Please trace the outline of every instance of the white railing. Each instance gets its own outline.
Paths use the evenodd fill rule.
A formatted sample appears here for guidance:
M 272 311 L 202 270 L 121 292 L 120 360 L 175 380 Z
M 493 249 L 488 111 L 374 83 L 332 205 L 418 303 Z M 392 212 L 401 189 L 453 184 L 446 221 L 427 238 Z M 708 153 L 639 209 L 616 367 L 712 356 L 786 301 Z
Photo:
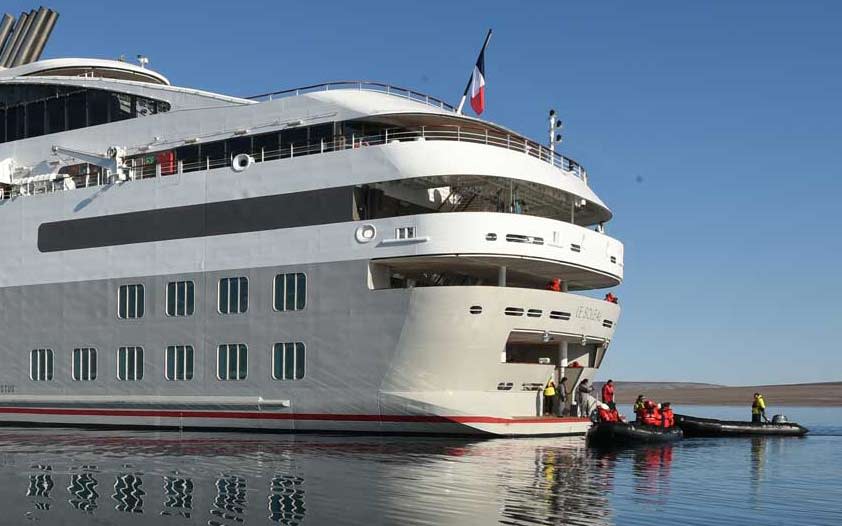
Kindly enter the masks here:
M 231 166 L 235 155 L 245 153 L 251 155 L 255 162 L 260 162 L 353 149 L 359 149 L 405 142 L 430 141 L 445 141 L 466 142 L 503 148 L 524 154 L 548 163 L 587 182 L 587 172 L 575 161 L 550 150 L 539 144 L 519 136 L 488 131 L 468 131 L 456 126 L 443 126 L 429 127 L 424 126 L 416 128 L 403 128 L 385 129 L 376 134 L 361 136 L 352 135 L 335 136 L 330 140 L 286 145 L 278 149 L 233 152 L 226 158 L 206 158 L 193 162 L 176 161 L 164 164 L 158 163 L 140 164 L 140 159 L 157 157 L 153 151 L 138 158 L 128 160 L 128 179 L 135 180 L 227 167 Z M 0 199 L 7 199 L 18 196 L 52 192 L 66 189 L 61 179 L 27 187 L 13 187 L 0 192 Z M 84 175 L 73 176 L 76 187 L 98 186 L 107 182 L 102 175 Z
M 454 107 L 442 100 L 420 92 L 376 81 L 338 81 L 316 84 L 303 87 L 251 96 L 246 99 L 258 101 L 267 101 L 309 93 L 336 90 L 346 90 L 373 91 L 419 102 L 445 110 L 455 111 Z

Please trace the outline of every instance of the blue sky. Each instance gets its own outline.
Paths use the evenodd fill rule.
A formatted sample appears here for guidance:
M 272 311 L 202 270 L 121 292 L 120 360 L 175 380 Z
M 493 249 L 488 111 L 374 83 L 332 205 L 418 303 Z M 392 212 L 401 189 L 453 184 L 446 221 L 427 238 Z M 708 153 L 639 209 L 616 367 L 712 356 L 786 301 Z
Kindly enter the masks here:
M 375 79 L 409 87 L 457 102 L 488 26 L 495 31 L 486 59 L 488 118 L 542 140 L 547 109 L 555 107 L 565 121 L 563 152 L 588 167 L 592 186 L 616 214 L 607 231 L 625 242 L 626 282 L 617 290 L 625 311 L 600 377 L 630 380 L 680 380 L 740 384 L 842 380 L 842 357 L 837 330 L 842 327 L 839 201 L 842 189 L 842 3 L 832 1 L 656 2 L 492 2 L 240 2 L 50 2 L 62 14 L 44 57 L 149 55 L 152 67 L 179 84 L 242 96 L 337 79 Z M 3 7 L 14 15 L 38 5 L 14 0 Z

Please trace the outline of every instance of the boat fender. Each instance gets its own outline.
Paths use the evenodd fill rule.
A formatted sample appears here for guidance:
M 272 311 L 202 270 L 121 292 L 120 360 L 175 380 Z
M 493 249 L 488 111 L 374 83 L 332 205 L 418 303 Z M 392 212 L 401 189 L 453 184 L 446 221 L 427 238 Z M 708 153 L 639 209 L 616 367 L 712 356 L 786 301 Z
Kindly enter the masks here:
M 239 173 L 244 171 L 252 165 L 255 161 L 253 157 L 247 154 L 242 153 L 235 156 L 232 161 L 232 170 Z

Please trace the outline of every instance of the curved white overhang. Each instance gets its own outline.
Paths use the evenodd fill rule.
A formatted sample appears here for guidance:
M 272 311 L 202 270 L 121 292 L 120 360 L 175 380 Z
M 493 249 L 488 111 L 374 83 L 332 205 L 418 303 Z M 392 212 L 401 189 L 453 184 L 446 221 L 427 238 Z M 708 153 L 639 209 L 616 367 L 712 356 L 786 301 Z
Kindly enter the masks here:
M 427 214 L 380 219 L 369 221 L 375 228 L 375 238 L 370 242 L 375 260 L 398 269 L 437 272 L 455 271 L 484 278 L 486 283 L 497 281 L 497 267 L 507 266 L 511 278 L 519 274 L 521 280 L 540 287 L 555 276 L 568 283 L 572 290 L 603 288 L 619 285 L 623 278 L 623 246 L 621 242 L 605 234 L 572 224 L 541 217 L 491 212 L 456 212 Z M 395 235 L 397 228 L 414 227 L 415 238 L 397 239 Z
M 7 69 L 0 69 L 0 78 L 11 77 L 46 76 L 90 77 L 109 78 L 165 85 L 170 85 L 170 81 L 165 76 L 150 69 L 121 61 L 102 59 L 80 58 L 60 58 L 43 60 Z

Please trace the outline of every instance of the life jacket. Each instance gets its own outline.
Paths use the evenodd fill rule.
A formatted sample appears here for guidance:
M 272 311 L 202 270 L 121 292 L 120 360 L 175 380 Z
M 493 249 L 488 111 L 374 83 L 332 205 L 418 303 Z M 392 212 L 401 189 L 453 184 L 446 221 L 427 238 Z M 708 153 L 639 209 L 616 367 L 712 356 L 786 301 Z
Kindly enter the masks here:
M 614 389 L 613 385 L 606 384 L 602 387 L 602 398 L 603 402 L 608 403 L 614 401 Z
M 661 426 L 661 417 L 660 412 L 657 408 L 653 408 L 647 410 L 643 412 L 642 420 L 645 425 L 656 426 Z
M 611 416 L 614 422 L 619 422 L 620 420 L 620 415 L 616 408 L 616 407 L 612 410 L 611 411 Z
M 640 415 L 643 413 L 645 400 L 639 400 L 634 403 L 633 410 L 636 415 Z
M 598 410 L 598 417 L 601 422 L 616 422 L 614 416 L 610 410 L 599 407 Z
M 550 383 L 548 383 L 544 389 L 543 394 L 548 397 L 555 396 L 556 392 L 555 386 Z
M 674 426 L 674 414 L 671 408 L 666 408 L 661 411 L 662 417 L 663 427 L 669 428 Z
M 766 406 L 762 395 L 755 398 L 752 404 L 752 414 L 760 414 L 764 411 Z

